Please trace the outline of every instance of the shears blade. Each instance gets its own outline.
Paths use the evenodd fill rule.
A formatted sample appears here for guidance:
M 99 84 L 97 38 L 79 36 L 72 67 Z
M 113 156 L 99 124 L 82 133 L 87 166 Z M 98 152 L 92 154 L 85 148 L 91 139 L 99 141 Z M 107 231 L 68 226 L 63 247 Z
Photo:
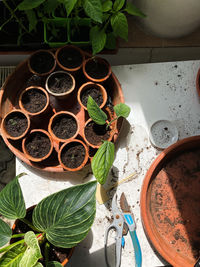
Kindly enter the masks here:
M 130 207 L 128 203 L 124 193 L 122 193 L 120 199 L 120 206 L 121 208 L 124 213 L 131 213 Z

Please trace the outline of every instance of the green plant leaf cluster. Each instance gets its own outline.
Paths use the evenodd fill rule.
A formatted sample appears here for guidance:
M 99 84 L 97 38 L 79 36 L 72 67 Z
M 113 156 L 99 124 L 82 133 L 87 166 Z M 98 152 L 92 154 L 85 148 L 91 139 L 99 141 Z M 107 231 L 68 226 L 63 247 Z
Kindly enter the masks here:
M 12 231 L 9 225 L 0 219 L 0 247 L 5 245 L 11 240 L 9 239 L 23 236 L 21 240 L 15 242 L 0 249 L 0 253 L 3 253 L 0 259 L 0 266 L 16 267 L 17 266 L 22 267 L 26 266 L 31 267 L 38 267 L 43 266 L 37 261 L 42 257 L 40 247 L 40 243 L 49 242 L 55 246 L 65 248 L 70 248 L 76 245 L 85 238 L 93 223 L 96 211 L 96 181 L 90 182 L 65 189 L 49 196 L 45 198 L 34 208 L 32 218 L 32 223 L 25 218 L 26 214 L 25 202 L 18 179 L 24 174 L 20 174 L 3 189 L 0 193 L 0 214 L 1 214 L 10 219 L 18 219 L 22 221 L 32 228 L 35 232 L 31 231 L 21 234 L 12 235 Z M 49 262 L 46 266 L 62 266 L 57 262 Z

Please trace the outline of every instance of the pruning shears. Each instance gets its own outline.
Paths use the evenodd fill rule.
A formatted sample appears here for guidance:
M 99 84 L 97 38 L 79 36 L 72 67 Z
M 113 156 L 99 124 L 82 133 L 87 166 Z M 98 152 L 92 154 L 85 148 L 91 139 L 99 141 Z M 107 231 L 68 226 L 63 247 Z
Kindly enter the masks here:
M 117 195 L 115 194 L 112 201 L 112 210 L 114 218 L 114 219 L 111 225 L 107 228 L 105 236 L 105 242 L 104 246 L 105 250 L 105 257 L 107 266 L 110 267 L 108 260 L 107 250 L 108 238 L 109 233 L 112 228 L 116 231 L 116 235 L 115 240 L 116 240 L 115 249 L 115 267 L 120 267 L 121 263 L 121 250 L 125 243 L 123 235 L 127 234 L 127 231 L 129 231 L 134 249 L 135 255 L 135 267 L 141 267 L 142 265 L 142 254 L 141 249 L 138 238 L 136 232 L 136 224 L 134 218 L 135 217 L 131 214 L 130 207 L 127 201 L 124 193 L 123 192 L 120 198 L 120 204 L 121 210 L 118 208 L 117 203 Z

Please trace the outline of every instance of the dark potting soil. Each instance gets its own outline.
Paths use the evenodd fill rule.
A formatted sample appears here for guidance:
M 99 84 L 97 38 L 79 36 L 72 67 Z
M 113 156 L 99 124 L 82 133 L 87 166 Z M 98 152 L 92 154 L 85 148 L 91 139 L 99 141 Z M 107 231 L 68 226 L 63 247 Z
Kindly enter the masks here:
M 50 150 L 51 146 L 50 140 L 49 140 L 48 136 L 43 133 L 35 132 L 37 133 L 32 133 L 27 140 L 25 145 L 26 149 L 29 154 L 30 155 L 35 158 L 41 158 L 47 155 Z
M 58 57 L 59 62 L 65 67 L 70 68 L 75 68 L 81 65 L 83 59 L 81 53 L 79 51 L 72 48 L 66 48 L 68 49 L 63 49 L 59 52 Z
M 49 89 L 54 93 L 62 93 L 66 92 L 70 90 L 73 84 L 72 78 L 66 73 L 57 73 L 56 75 L 52 75 L 49 79 L 48 82 Z
M 95 88 L 89 88 L 85 90 L 84 90 L 81 95 L 81 101 L 84 106 L 87 106 L 88 97 L 91 96 L 95 101 L 98 105 L 98 106 L 102 106 L 101 105 L 103 102 L 103 98 L 102 94 L 99 89 Z
M 61 115 L 54 120 L 52 124 L 52 130 L 56 137 L 63 139 L 67 139 L 71 137 L 76 133 L 77 129 L 77 124 L 75 120 L 72 116 L 66 114 L 62 114 L 64 115 Z
M 85 135 L 87 139 L 91 144 L 96 145 L 100 145 L 102 142 L 102 140 L 108 140 L 110 136 L 110 130 L 108 129 L 106 129 L 107 124 L 103 125 L 101 125 L 95 124 L 92 120 L 90 123 L 89 122 L 85 128 Z
M 79 167 L 82 163 L 84 161 L 85 155 L 85 149 L 83 145 L 79 143 L 72 142 L 65 146 L 63 150 L 62 151 L 61 155 L 61 159 L 64 165 L 69 168 L 73 169 Z
M 7 117 L 5 121 L 5 128 L 7 132 L 10 136 L 17 137 L 23 134 L 27 128 L 28 124 L 27 118 L 21 113 L 19 113 L 15 112 L 17 113 L 12 113 L 9 115 Z
M 55 61 L 55 60 L 51 54 L 47 52 L 43 51 L 33 55 L 30 60 L 30 65 L 32 69 L 36 72 L 40 74 L 47 73 L 53 68 Z
M 101 79 L 105 77 L 108 73 L 108 67 L 104 64 L 103 63 L 98 61 L 98 60 L 93 59 L 93 60 L 88 61 L 85 67 L 85 69 L 88 75 L 93 78 L 96 79 Z
M 39 91 L 36 87 L 25 92 L 22 97 L 22 103 L 25 109 L 30 112 L 32 113 L 36 113 L 40 111 L 45 107 L 47 99 L 45 94 L 40 89 Z

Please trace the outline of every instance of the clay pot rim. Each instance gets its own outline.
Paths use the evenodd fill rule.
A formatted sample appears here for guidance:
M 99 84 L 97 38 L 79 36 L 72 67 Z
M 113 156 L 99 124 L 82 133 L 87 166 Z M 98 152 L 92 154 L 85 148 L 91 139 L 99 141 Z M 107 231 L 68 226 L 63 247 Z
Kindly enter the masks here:
M 81 100 L 81 93 L 85 90 L 91 87 L 94 87 L 100 89 L 101 94 L 102 92 L 103 101 L 101 105 L 100 104 L 100 108 L 103 108 L 105 105 L 107 101 L 107 92 L 105 88 L 100 84 L 99 84 L 92 82 L 86 82 L 88 83 L 84 83 L 79 89 L 77 95 L 77 99 L 80 105 L 86 110 L 87 110 L 87 107 L 83 105 L 82 101 Z
M 71 247 L 73 248 L 70 248 L 70 252 L 67 258 L 65 258 L 65 260 L 60 264 L 63 266 L 65 266 L 68 262 L 72 255 L 74 251 L 75 247 Z M 16 219 L 13 224 L 12 229 L 12 233 L 14 229 L 15 229 L 17 224 L 20 220 L 18 219 Z M 26 213 L 30 210 L 34 209 L 36 206 L 37 205 L 34 205 L 30 206 L 30 207 L 26 209 Z M 51 245 L 55 247 L 52 243 Z
M 76 138 L 80 130 L 80 127 L 79 122 L 77 118 L 74 114 L 74 113 L 67 111 L 61 111 L 56 113 L 50 118 L 48 126 L 48 131 L 50 134 L 53 140 L 57 141 L 58 142 L 66 142 L 68 141 Z M 51 129 L 52 125 L 52 124 L 55 118 L 60 116 L 64 114 L 65 116 L 65 114 L 68 115 L 72 116 L 75 120 L 77 125 L 77 129 L 74 135 L 71 137 L 67 139 L 62 139 L 56 136 L 53 132 L 52 127 Z
M 1 125 L 2 134 L 7 138 L 13 140 L 18 140 L 22 138 L 27 134 L 30 129 L 30 123 L 31 125 L 30 119 L 28 114 L 22 110 L 18 109 L 14 109 L 12 110 L 6 114 L 2 120 Z M 26 129 L 23 134 L 17 137 L 14 137 L 8 134 L 8 132 L 6 130 L 5 125 L 4 127 L 5 120 L 10 114 L 15 113 L 15 112 L 23 114 L 27 119 L 28 124 Z
M 48 158 L 51 154 L 53 150 L 53 143 L 52 139 L 50 135 L 46 130 L 42 129 L 34 129 L 32 130 L 31 130 L 28 136 L 22 140 L 22 149 L 25 156 L 31 161 L 36 162 L 40 162 Z M 39 132 L 44 134 L 49 137 L 50 143 L 50 149 L 49 151 L 44 157 L 40 158 L 34 158 L 33 156 L 29 155 L 26 149 L 25 144 L 28 139 L 32 133 L 36 133 L 34 132 Z
M 94 59 L 93 57 L 91 57 L 89 58 L 85 60 L 84 59 L 83 66 L 83 72 L 87 79 L 88 79 L 94 82 L 102 82 L 108 79 L 110 76 L 112 72 L 111 66 L 107 60 L 103 58 L 99 57 L 95 57 L 95 60 L 96 59 L 101 62 L 102 62 L 107 66 L 108 70 L 108 72 L 106 76 L 102 78 L 98 79 L 92 77 L 88 75 L 88 73 L 86 71 L 86 64 L 90 61 Z
M 56 97 L 65 96 L 69 95 L 75 88 L 75 84 L 76 84 L 74 77 L 69 73 L 63 70 L 59 71 L 56 71 L 51 73 L 47 78 L 45 83 L 45 87 L 49 94 L 50 94 Z M 50 78 L 55 75 L 59 73 L 63 73 L 66 74 L 71 77 L 72 81 L 72 85 L 71 89 L 68 90 L 68 91 L 61 93 L 55 93 L 50 90 L 48 84 Z
M 64 169 L 68 171 L 76 171 L 80 170 L 84 167 L 87 162 L 89 158 L 89 155 L 88 148 L 84 142 L 78 139 L 73 139 L 71 140 L 70 140 L 64 143 L 60 148 L 58 154 L 58 159 L 60 164 L 63 168 Z M 80 166 L 76 168 L 72 168 L 74 169 L 68 167 L 64 165 L 61 159 L 61 155 L 63 148 L 69 144 L 71 143 L 79 143 L 83 145 L 85 149 L 85 157 L 83 161 Z
M 73 45 L 68 45 L 58 48 L 55 54 L 56 61 L 59 67 L 64 70 L 67 71 L 71 72 L 75 72 L 79 70 L 83 65 L 83 61 L 84 63 L 85 56 L 82 50 L 81 48 L 80 50 L 80 48 Z M 70 48 L 71 48 L 79 52 L 82 58 L 82 60 L 81 64 L 77 67 L 73 68 L 69 68 L 62 65 L 59 60 L 58 58 L 60 51 L 67 49 Z
M 49 96 L 46 90 L 43 88 L 39 86 L 32 86 L 25 88 L 21 93 L 19 97 L 19 105 L 21 110 L 22 110 L 31 116 L 36 116 L 43 113 L 47 108 L 49 105 Z M 33 89 L 34 89 L 42 91 L 45 94 L 46 98 L 46 103 L 43 109 L 35 113 L 33 113 L 25 109 L 22 102 L 22 98 L 25 93 L 30 90 Z
M 155 174 L 162 165 L 172 154 L 177 153 L 182 151 L 182 147 L 184 146 L 186 150 L 190 150 L 192 147 L 196 148 L 196 144 L 200 142 L 200 135 L 198 136 L 194 136 L 182 139 L 177 142 L 164 150 L 163 150 L 153 162 L 147 172 L 143 181 L 141 192 L 140 202 L 141 210 L 141 217 L 143 226 L 146 234 L 150 241 L 161 256 L 174 267 L 185 266 L 189 266 L 186 262 L 183 257 L 182 257 L 177 253 L 172 256 L 169 251 L 169 247 L 163 243 L 163 239 L 159 240 L 156 237 L 157 230 L 153 227 L 153 223 L 147 203 L 148 203 L 148 196 L 147 192 L 148 192 L 150 186 L 150 182 L 153 178 Z M 190 265 L 191 267 L 194 266 L 195 262 Z M 162 246 L 160 245 L 162 242 Z
M 56 66 L 56 59 L 54 53 L 52 51 L 43 49 L 39 49 L 41 50 L 38 50 L 31 54 L 27 61 L 28 63 L 28 67 L 31 73 L 32 73 L 39 76 L 45 76 L 49 74 L 53 71 L 54 71 L 54 70 Z M 32 69 L 30 62 L 34 55 L 35 56 L 37 54 L 38 54 L 42 52 L 48 53 L 53 57 L 54 61 L 54 65 L 53 66 L 48 72 L 44 73 L 37 73 L 36 71 Z
M 200 95 L 200 67 L 197 73 L 196 80 L 196 87 L 199 97 Z

